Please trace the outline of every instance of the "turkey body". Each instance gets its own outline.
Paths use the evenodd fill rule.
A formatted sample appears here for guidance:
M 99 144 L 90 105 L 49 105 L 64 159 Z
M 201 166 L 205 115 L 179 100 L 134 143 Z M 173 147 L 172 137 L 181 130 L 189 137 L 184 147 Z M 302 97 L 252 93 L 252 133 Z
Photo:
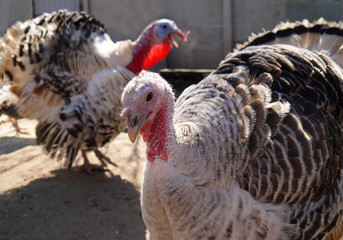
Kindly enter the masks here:
M 7 90 L 3 95 L 1 101 L 2 112 L 16 118 L 22 117 L 39 120 L 36 128 L 37 142 L 42 144 L 51 157 L 59 159 L 65 158 L 70 168 L 80 149 L 85 160 L 86 168 L 90 172 L 89 164 L 85 152 L 93 150 L 104 166 L 109 159 L 100 153 L 97 149 L 113 139 L 126 128 L 126 123 L 119 115 L 121 107 L 120 97 L 123 89 L 127 82 L 143 69 L 149 68 L 167 55 L 171 45 L 176 43 L 171 34 L 175 34 L 187 41 L 174 22 L 166 19 L 157 20 L 153 22 L 146 28 L 135 42 L 128 40 L 113 42 L 105 31 L 104 25 L 93 17 L 82 12 L 71 12 L 63 10 L 49 14 L 44 14 L 26 22 L 19 22 L 8 29 L 7 33 L 0 41 L 0 72 L 2 76 L 2 82 Z M 154 50 L 158 46 L 158 51 Z
M 306 22 L 279 27 L 273 33 L 267 32 L 254 38 L 257 47 L 251 41 L 226 57 L 215 71 L 199 83 L 186 89 L 175 102 L 170 86 L 158 74 L 143 72 L 126 86 L 122 98 L 124 109 L 122 115 L 128 118 L 130 140 L 134 140 L 139 130 L 147 144 L 147 159 L 144 171 L 141 202 L 143 218 L 153 240 L 162 239 L 339 239 L 343 234 L 343 182 L 342 178 L 343 142 L 342 134 L 343 118 L 343 71 L 335 57 L 339 58 L 339 52 L 317 51 L 287 44 L 270 43 L 267 34 L 277 41 L 278 31 L 288 32 L 288 39 L 299 39 L 307 34 L 315 35 L 313 28 L 319 29 L 317 38 L 325 44 L 325 37 L 336 40 L 337 45 L 342 46 L 342 40 L 336 34 L 340 25 L 321 20 L 313 24 Z M 335 27 L 335 33 L 328 30 Z

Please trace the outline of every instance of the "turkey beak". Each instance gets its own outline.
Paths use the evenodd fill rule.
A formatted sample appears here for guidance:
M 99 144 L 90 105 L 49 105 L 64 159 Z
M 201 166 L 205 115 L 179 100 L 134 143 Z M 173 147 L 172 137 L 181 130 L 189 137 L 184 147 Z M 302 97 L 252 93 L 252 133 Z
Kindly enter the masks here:
M 179 47 L 178 43 L 176 42 L 172 35 L 170 35 L 170 39 L 172 44 L 177 48 Z
M 173 37 L 172 34 L 175 34 L 181 38 L 183 42 L 187 42 L 189 37 L 190 32 L 188 31 L 185 36 L 184 34 L 183 34 L 181 30 L 177 28 L 174 32 L 171 32 L 173 33 L 169 35 L 170 37 L 171 42 L 177 49 L 179 45 L 178 44 Z
M 137 116 L 130 116 L 130 114 L 127 118 L 128 124 L 128 135 L 131 142 L 134 143 L 138 135 L 140 130 L 145 124 L 148 119 L 149 113 L 145 113 L 139 120 Z

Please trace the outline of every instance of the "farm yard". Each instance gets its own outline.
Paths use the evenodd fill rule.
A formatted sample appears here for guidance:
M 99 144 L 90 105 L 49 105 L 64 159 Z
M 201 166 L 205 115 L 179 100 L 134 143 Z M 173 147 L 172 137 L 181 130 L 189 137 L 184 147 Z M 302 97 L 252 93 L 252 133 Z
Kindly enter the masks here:
M 131 240 L 135 239 L 140 240 L 145 239 L 145 227 L 140 213 L 139 194 L 145 155 L 145 146 L 140 138 L 134 145 L 129 140 L 126 133 L 122 133 L 112 142 L 101 149 L 103 153 L 110 157 L 119 167 L 109 166 L 109 171 L 104 172 L 98 171 L 91 175 L 74 167 L 70 171 L 60 163 L 51 159 L 44 154 L 41 147 L 36 145 L 34 131 L 36 122 L 31 120 L 19 120 L 20 127 L 29 134 L 16 135 L 12 126 L 9 122 L 1 122 L 0 158 L 0 239 L 22 240 L 27 239 L 50 239 L 72 239 Z M 90 157 L 90 161 L 99 162 L 94 158 Z

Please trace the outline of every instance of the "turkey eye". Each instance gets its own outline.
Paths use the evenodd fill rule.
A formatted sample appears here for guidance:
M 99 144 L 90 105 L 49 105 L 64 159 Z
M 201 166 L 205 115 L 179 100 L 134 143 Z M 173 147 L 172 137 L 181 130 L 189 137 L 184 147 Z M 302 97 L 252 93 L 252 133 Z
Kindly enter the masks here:
M 146 102 L 147 102 L 151 101 L 153 97 L 153 93 L 151 92 L 149 92 L 146 97 Z
M 162 28 L 165 29 L 167 28 L 167 25 L 163 25 Z

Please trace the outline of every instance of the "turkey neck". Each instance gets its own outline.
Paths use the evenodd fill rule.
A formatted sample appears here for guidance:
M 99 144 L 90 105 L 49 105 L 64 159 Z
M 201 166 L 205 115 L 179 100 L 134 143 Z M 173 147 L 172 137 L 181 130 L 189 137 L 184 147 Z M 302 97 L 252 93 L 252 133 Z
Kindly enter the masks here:
M 147 144 L 147 157 L 149 161 L 154 162 L 154 156 L 159 156 L 163 160 L 168 160 L 168 145 L 171 141 L 175 140 L 175 133 L 174 128 L 172 122 L 174 111 L 174 96 L 166 91 L 166 95 L 168 96 L 166 100 L 162 102 L 162 106 L 154 119 L 151 124 L 150 124 L 145 128 L 141 130 L 141 134 L 144 140 Z
M 137 75 L 140 71 L 145 70 L 149 68 L 161 60 L 166 57 L 171 47 L 169 43 L 167 43 L 165 39 L 162 43 L 155 44 L 153 34 L 154 36 L 153 28 L 150 28 L 149 31 L 145 31 L 133 44 L 132 55 L 132 61 L 125 67 Z

